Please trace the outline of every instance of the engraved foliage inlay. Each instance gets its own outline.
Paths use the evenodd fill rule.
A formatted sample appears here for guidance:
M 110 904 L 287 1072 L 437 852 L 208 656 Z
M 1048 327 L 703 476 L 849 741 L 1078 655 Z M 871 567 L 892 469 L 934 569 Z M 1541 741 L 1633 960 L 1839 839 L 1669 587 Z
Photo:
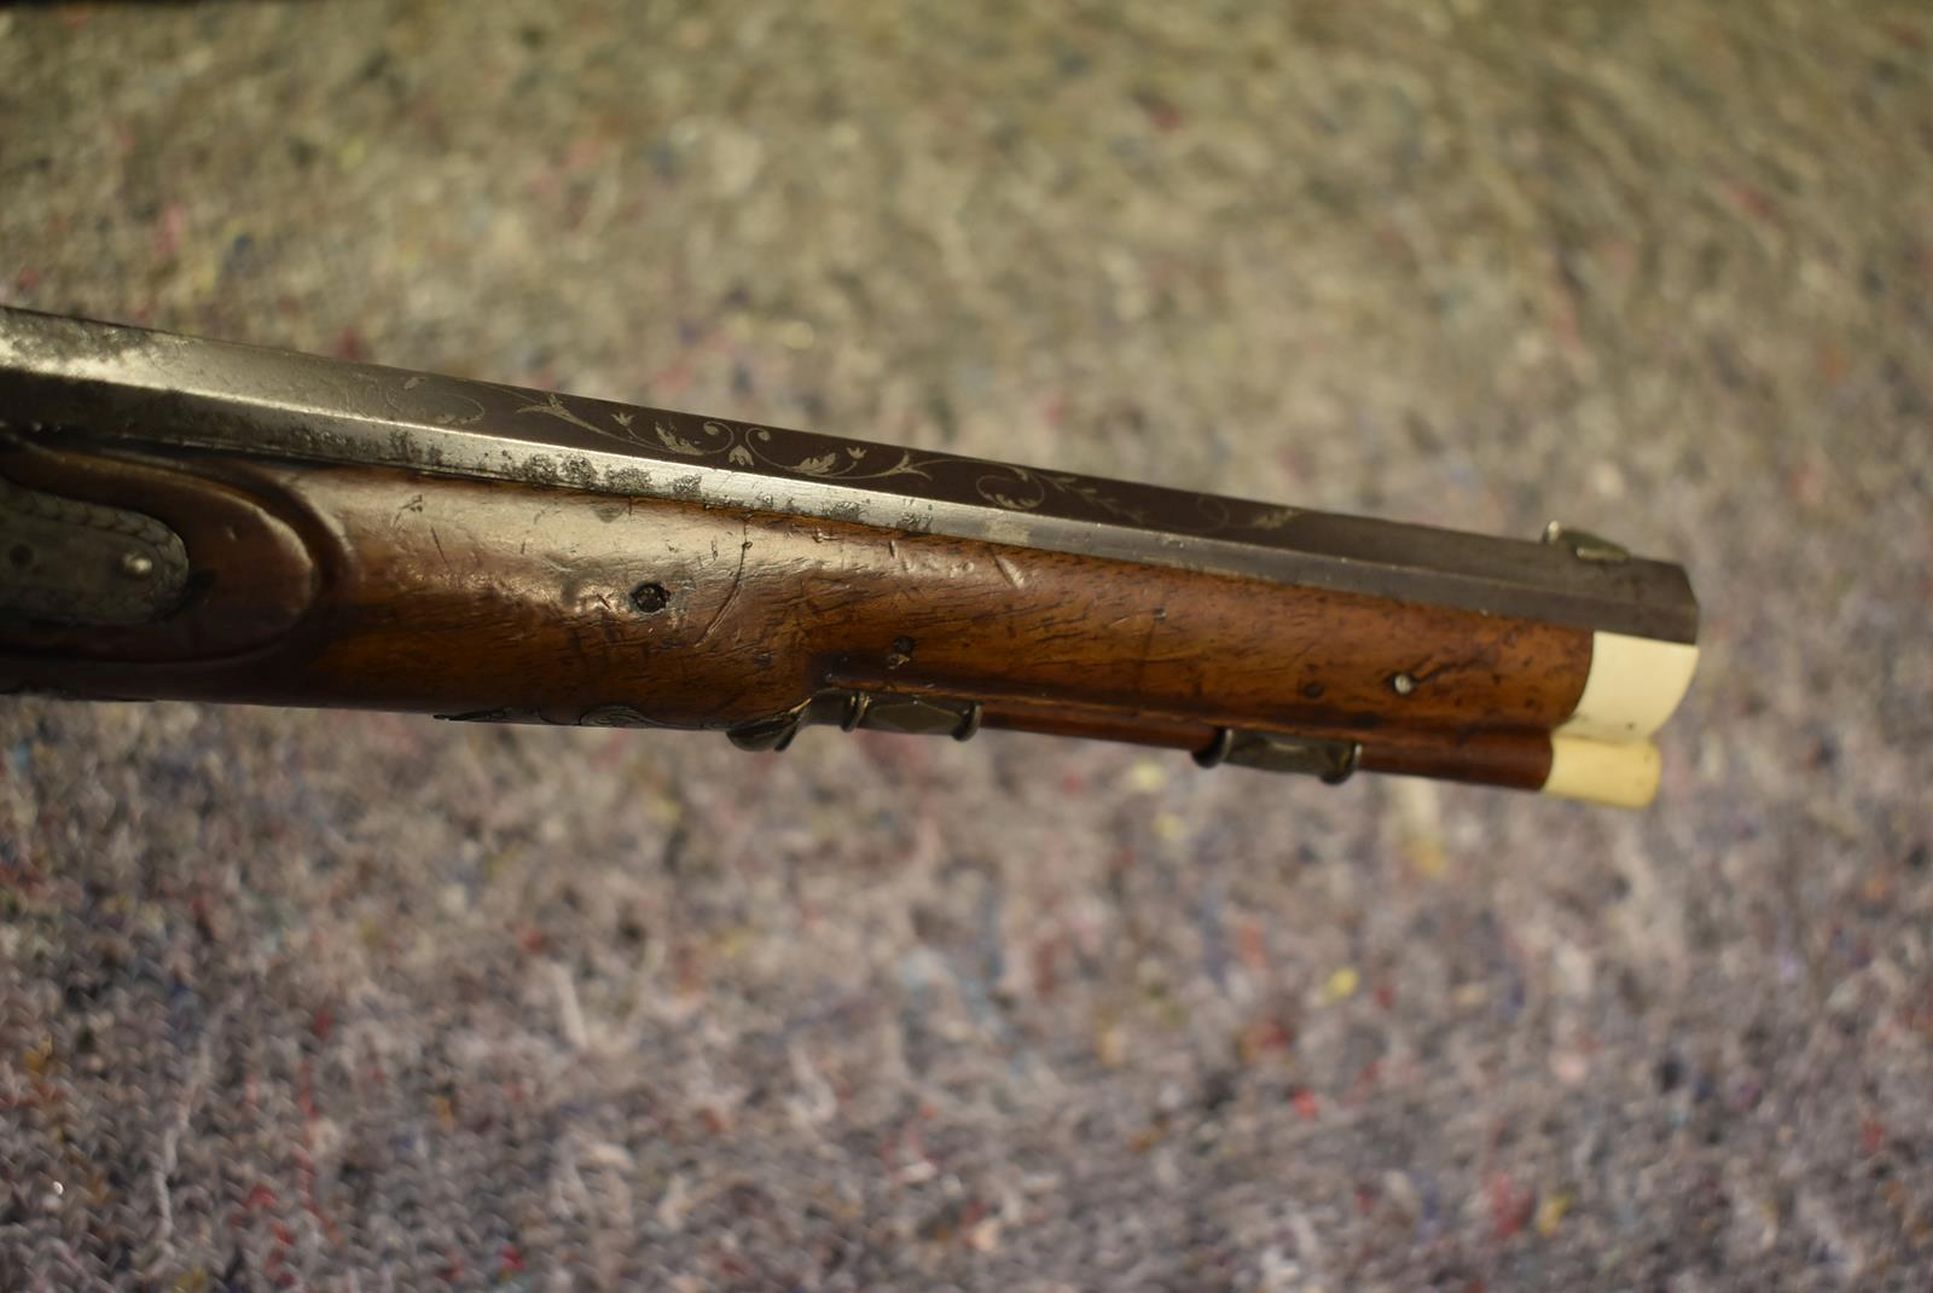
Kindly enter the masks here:
M 976 504 L 1011 511 L 1194 534 L 1279 532 L 1302 514 L 1296 509 L 898 447 L 834 439 L 809 433 L 502 386 L 411 376 L 384 391 L 386 407 L 446 426 L 473 426 L 490 416 L 475 394 L 500 399 L 495 412 L 522 422 L 536 417 L 559 425 L 560 443 L 616 445 L 641 457 L 800 480 L 832 482 L 931 501 Z

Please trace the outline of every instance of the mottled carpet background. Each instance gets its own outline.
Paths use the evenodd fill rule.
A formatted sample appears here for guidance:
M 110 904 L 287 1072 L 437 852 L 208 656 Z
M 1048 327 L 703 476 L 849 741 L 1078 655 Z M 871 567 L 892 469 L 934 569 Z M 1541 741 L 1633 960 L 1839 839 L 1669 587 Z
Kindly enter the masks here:
M 1366 777 L 1338 790 L 1111 747 L 989 734 L 968 745 L 815 732 L 782 757 L 667 733 L 469 728 L 395 716 L 5 701 L 0 726 L 0 1288 L 656 1288 L 1113 1290 L 1927 1288 L 1933 1263 L 1933 657 L 1933 17 L 1921 3 L 1533 3 L 745 4 L 238 4 L 0 9 L 0 294 L 7 302 L 1209 490 L 1527 536 L 1553 516 L 1690 565 L 1706 609 L 1704 668 L 1666 746 L 1661 801 L 1640 815 Z

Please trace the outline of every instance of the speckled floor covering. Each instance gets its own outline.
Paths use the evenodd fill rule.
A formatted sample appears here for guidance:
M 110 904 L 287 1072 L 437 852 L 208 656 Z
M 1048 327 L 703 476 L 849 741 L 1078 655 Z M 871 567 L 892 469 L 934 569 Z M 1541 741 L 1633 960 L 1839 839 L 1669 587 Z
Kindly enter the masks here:
M 1270 499 L 1527 536 L 1553 516 L 1690 565 L 1706 607 L 1705 665 L 1667 747 L 1661 802 L 1642 815 L 1365 777 L 1334 790 L 1115 748 L 990 734 L 966 746 L 817 732 L 776 758 L 667 733 L 466 728 L 391 716 L 8 701 L 0 706 L 0 1288 L 62 1289 L 1925 1289 L 1933 1277 L 1933 655 L 1933 17 L 1920 3 L 1518 2 L 816 6 L 748 4 L 252 4 L 0 8 L 0 298 L 19 304 Z

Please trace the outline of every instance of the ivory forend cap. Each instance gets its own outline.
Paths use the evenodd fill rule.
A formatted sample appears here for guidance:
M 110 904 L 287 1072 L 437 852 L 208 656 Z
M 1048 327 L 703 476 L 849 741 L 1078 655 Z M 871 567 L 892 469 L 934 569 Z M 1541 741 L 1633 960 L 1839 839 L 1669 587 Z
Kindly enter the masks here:
M 1650 738 L 1674 712 L 1689 688 L 1699 653 L 1695 646 L 1600 631 L 1593 634 L 1593 655 L 1587 681 L 1572 715 L 1552 735 L 1552 762 L 1543 793 L 1619 806 L 1644 807 L 1655 795 L 1661 771 L 1660 754 Z
M 1559 735 L 1552 736 L 1552 764 L 1541 793 L 1619 807 L 1642 808 L 1653 800 L 1660 781 L 1661 761 L 1658 749 L 1649 739 L 1621 744 Z

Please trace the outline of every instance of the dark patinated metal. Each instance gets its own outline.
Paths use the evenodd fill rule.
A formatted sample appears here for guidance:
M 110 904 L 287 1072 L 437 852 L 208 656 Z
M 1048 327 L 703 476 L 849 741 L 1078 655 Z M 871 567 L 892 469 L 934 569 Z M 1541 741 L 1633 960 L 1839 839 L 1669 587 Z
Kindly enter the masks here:
M 949 736 L 962 741 L 970 739 L 979 729 L 983 709 L 979 702 L 874 692 L 822 691 L 800 705 L 776 715 L 730 728 L 727 735 L 738 748 L 755 751 L 779 751 L 788 747 L 801 729 L 808 726 L 836 726 L 845 731 L 865 730 L 917 735 Z
M 1621 545 L 1589 532 L 1565 526 L 1557 521 L 1548 523 L 1542 537 L 1543 542 L 1566 550 L 1579 561 L 1602 563 L 1621 563 L 1629 560 L 1631 554 Z
M 632 498 L 673 499 L 1187 569 L 1681 642 L 1696 640 L 1697 605 L 1680 567 L 1641 559 L 1601 559 L 1613 545 L 1505 540 L 1092 478 L 492 384 L 426 375 L 15 310 L 0 310 L 0 421 L 52 444 L 114 443 L 243 452 L 254 458 L 407 468 L 428 473 L 562 486 Z
M 68 626 L 116 626 L 140 624 L 161 618 L 180 604 L 190 571 L 183 540 L 160 521 L 133 511 L 63 497 L 0 480 L 0 562 L 4 562 L 4 577 L 0 577 L 0 614 Z
M 1283 773 L 1313 776 L 1329 784 L 1338 784 L 1350 778 L 1363 758 L 1360 742 L 1318 739 L 1276 733 L 1220 728 L 1213 742 L 1193 756 L 1198 765 L 1209 769 L 1225 764 Z

